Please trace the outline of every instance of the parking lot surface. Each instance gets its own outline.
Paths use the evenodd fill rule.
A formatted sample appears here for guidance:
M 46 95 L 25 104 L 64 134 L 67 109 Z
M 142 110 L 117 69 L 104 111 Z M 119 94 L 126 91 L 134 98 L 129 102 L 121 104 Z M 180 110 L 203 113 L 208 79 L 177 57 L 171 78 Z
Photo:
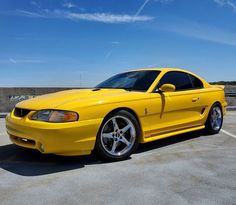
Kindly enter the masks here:
M 176 136 L 139 146 L 138 150 L 128 160 L 119 162 L 107 163 L 101 162 L 93 156 L 73 157 L 63 157 L 52 155 L 42 155 L 37 151 L 21 148 L 11 144 L 5 132 L 5 126 L 4 119 L 0 119 L 0 205 L 28 205 L 57 204 L 62 205 L 67 204 L 176 204 L 184 205 L 187 204 L 236 204 L 236 111 L 230 111 L 225 117 L 223 129 L 218 135 L 206 135 L 202 132 L 194 132 Z

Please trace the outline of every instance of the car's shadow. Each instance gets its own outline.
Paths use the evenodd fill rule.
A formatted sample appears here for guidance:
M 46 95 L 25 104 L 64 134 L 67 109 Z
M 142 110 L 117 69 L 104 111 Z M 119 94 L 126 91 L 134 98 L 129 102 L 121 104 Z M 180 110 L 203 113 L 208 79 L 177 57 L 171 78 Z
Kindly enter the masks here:
M 43 175 L 65 171 L 70 170 L 82 168 L 87 165 L 106 163 L 98 159 L 94 155 L 75 157 L 66 157 L 58 156 L 50 154 L 42 154 L 36 150 L 25 149 L 12 144 L 0 146 L 0 168 L 8 171 L 18 175 L 27 176 L 36 176 Z M 201 132 L 191 132 L 191 133 L 175 136 L 152 142 L 145 144 L 140 145 L 136 152 L 133 154 L 139 154 L 146 151 L 170 145 L 184 141 L 193 139 L 205 135 Z

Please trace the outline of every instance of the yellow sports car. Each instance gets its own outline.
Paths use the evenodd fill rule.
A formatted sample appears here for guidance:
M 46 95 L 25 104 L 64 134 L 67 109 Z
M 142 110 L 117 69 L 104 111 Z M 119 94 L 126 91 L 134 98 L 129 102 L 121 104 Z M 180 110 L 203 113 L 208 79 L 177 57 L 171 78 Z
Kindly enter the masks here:
M 96 87 L 89 89 L 76 89 L 49 94 L 41 96 L 18 103 L 14 109 L 6 118 L 6 128 L 12 142 L 20 146 L 28 148 L 36 149 L 43 153 L 53 153 L 59 155 L 82 155 L 89 154 L 93 151 L 105 160 L 120 160 L 125 159 L 131 155 L 135 150 L 139 143 L 144 143 L 179 134 L 197 130 L 204 129 L 212 134 L 218 133 L 221 129 L 227 104 L 225 99 L 223 86 L 211 85 L 201 78 L 194 74 L 185 70 L 169 68 L 150 68 L 148 69 L 134 70 L 116 75 L 101 83 Z

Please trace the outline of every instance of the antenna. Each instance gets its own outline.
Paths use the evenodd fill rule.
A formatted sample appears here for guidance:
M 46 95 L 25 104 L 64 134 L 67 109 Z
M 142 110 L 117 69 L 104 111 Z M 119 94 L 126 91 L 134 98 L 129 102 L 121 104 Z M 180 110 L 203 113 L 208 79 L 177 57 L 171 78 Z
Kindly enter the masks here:
M 82 74 L 80 72 L 79 79 L 79 86 L 82 87 Z

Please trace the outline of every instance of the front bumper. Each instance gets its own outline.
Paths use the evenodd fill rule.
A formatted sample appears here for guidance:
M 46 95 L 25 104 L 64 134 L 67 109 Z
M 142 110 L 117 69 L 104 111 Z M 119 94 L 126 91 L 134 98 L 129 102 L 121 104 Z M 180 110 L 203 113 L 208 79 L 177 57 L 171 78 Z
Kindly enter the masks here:
M 70 156 L 75 155 L 81 155 L 90 154 L 94 147 L 96 139 L 96 136 L 103 119 L 97 119 L 65 123 L 53 123 L 30 120 L 28 117 L 20 118 L 16 117 L 12 114 L 9 114 L 6 118 L 6 130 L 9 135 L 12 142 L 17 145 L 24 147 L 38 150 L 43 153 L 53 153 L 59 155 L 66 155 Z

